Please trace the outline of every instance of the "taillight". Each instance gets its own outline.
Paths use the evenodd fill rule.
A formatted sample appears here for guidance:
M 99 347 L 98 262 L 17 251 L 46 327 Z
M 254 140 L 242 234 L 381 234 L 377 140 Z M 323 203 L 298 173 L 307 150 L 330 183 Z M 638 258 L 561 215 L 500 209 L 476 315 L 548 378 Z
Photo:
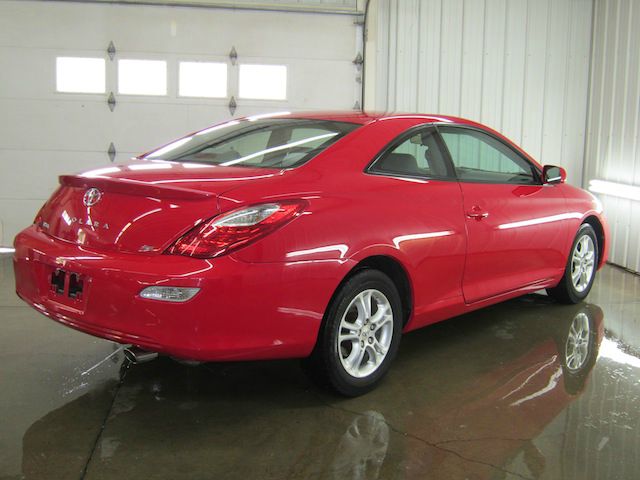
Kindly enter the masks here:
M 244 207 L 213 218 L 197 226 L 182 237 L 168 249 L 168 253 L 189 256 L 199 258 L 211 258 L 219 256 L 247 245 L 279 228 L 300 214 L 306 205 L 305 201 L 299 200 L 293 201 L 287 200 Z

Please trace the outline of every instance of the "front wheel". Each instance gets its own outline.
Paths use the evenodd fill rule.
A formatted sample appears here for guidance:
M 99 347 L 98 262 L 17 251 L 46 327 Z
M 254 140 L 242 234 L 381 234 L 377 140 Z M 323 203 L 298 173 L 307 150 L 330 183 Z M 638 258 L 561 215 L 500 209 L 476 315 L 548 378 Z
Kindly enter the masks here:
M 346 396 L 357 396 L 372 390 L 388 370 L 399 346 L 402 326 L 402 308 L 399 294 L 393 282 L 384 274 L 376 270 L 364 270 L 351 277 L 337 292 L 328 309 L 314 350 L 311 356 L 303 362 L 303 366 L 313 379 Z
M 564 303 L 578 303 L 586 297 L 591 289 L 595 278 L 598 262 L 598 246 L 596 234 L 592 226 L 585 223 L 580 228 L 574 240 L 562 280 L 555 288 L 546 289 L 549 295 Z
M 562 375 L 566 392 L 571 395 L 575 395 L 584 390 L 587 379 L 596 361 L 598 354 L 598 329 L 599 323 L 596 317 L 599 309 L 588 304 L 584 304 L 575 314 L 560 323 L 555 339 L 562 368 Z

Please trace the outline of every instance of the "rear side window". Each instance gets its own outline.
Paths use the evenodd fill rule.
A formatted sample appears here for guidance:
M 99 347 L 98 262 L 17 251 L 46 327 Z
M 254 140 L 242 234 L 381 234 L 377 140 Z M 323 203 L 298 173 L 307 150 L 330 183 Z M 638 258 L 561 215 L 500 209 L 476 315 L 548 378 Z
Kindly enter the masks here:
M 471 129 L 459 127 L 438 127 L 450 154 L 458 179 L 463 182 L 501 183 L 506 184 L 530 184 L 537 183 L 537 176 L 532 165 L 525 159 L 499 140 L 485 133 Z
M 372 164 L 368 172 L 389 175 L 417 177 L 442 178 L 454 176 L 448 170 L 446 161 L 434 127 L 428 127 L 401 137 L 397 143 L 384 153 Z
M 226 166 L 241 166 L 272 168 L 292 168 L 307 162 L 329 146 L 359 126 L 355 124 L 322 120 L 294 119 L 265 119 L 253 121 L 232 121 L 197 133 L 179 140 L 148 154 L 145 158 L 184 162 Z

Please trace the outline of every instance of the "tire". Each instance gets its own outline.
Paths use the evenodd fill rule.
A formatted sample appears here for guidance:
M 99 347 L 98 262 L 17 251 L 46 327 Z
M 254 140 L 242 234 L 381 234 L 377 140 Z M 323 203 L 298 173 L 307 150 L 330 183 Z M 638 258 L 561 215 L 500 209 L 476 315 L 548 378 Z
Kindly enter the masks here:
M 562 303 L 573 304 L 578 303 L 587 297 L 592 287 L 596 274 L 598 262 L 598 244 L 595 232 L 591 225 L 583 223 L 577 233 L 571 248 L 570 252 L 562 279 L 556 287 L 547 289 L 547 293 L 554 298 Z
M 368 269 L 358 272 L 345 282 L 334 296 L 325 314 L 316 344 L 311 356 L 303 361 L 303 368 L 314 381 L 342 395 L 352 397 L 359 396 L 373 389 L 387 372 L 399 346 L 402 329 L 402 308 L 399 293 L 393 282 L 385 274 L 376 270 Z M 369 299 L 369 310 L 364 307 Z

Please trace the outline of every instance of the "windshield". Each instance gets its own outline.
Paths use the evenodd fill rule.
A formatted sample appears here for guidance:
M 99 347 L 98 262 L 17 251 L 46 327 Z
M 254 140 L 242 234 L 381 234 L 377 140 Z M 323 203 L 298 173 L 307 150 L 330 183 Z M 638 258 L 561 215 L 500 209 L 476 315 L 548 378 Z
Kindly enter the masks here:
M 244 166 L 270 168 L 292 168 L 307 162 L 336 141 L 357 128 L 357 124 L 324 120 L 298 119 L 264 119 L 255 121 L 245 120 L 235 120 L 215 126 L 179 140 L 148 154 L 143 158 L 226 166 Z

